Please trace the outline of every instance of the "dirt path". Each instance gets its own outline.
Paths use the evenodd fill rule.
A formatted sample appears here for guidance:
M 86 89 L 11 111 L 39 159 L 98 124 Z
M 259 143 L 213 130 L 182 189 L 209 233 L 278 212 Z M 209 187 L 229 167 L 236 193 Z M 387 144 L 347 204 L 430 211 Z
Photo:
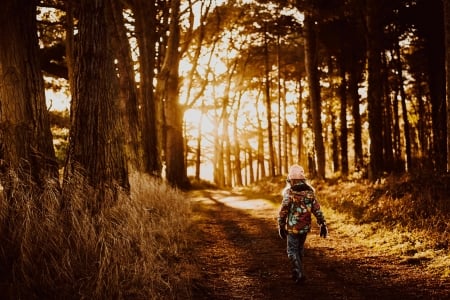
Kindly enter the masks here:
M 294 284 L 290 277 L 290 267 L 285 250 L 285 243 L 277 236 L 275 219 L 278 207 L 263 199 L 251 199 L 224 191 L 195 191 L 190 194 L 194 218 L 194 228 L 198 229 L 193 250 L 196 256 L 198 267 L 194 281 L 193 299 L 384 299 L 450 299 L 450 281 L 443 282 L 426 274 L 420 265 L 412 265 L 402 264 L 398 258 L 375 253 L 357 244 L 350 237 L 335 235 L 332 228 L 339 225 L 328 219 L 330 238 L 320 239 L 316 228 L 308 235 L 305 253 L 305 268 L 307 279 L 303 285 Z

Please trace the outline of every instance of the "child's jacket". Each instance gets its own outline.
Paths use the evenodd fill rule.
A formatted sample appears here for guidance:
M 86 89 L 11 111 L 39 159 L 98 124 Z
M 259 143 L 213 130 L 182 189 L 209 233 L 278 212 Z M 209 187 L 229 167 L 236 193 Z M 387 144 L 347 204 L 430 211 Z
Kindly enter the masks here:
M 283 198 L 279 213 L 278 221 L 281 227 L 286 224 L 288 232 L 292 234 L 303 234 L 309 232 L 311 228 L 311 215 L 314 214 L 319 224 L 325 224 L 325 219 L 321 210 L 320 209 L 320 205 L 315 196 L 314 190 L 310 186 L 303 182 L 298 184 L 289 188 L 286 188 L 283 194 Z

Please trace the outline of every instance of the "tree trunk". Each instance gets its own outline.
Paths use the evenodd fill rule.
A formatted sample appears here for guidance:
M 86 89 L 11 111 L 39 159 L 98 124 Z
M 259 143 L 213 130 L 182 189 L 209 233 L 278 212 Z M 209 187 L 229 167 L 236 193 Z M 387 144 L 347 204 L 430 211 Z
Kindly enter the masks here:
M 269 159 L 269 169 L 271 177 L 275 177 L 276 173 L 275 168 L 275 158 L 273 138 L 272 117 L 271 101 L 270 90 L 270 72 L 269 67 L 270 69 L 269 59 L 268 44 L 267 29 L 264 32 L 264 55 L 265 65 L 264 69 L 265 75 L 265 85 L 264 83 L 265 91 L 265 96 L 267 116 L 267 127 L 268 137 Z
M 332 158 L 333 168 L 333 172 L 337 172 L 340 170 L 339 151 L 339 140 L 337 131 L 336 126 L 336 117 L 330 109 L 329 112 L 330 119 L 331 123 L 331 148 Z
M 343 62 L 343 58 L 341 56 L 341 61 L 339 71 L 340 69 L 340 74 L 341 82 L 339 87 L 340 103 L 340 135 L 341 171 L 343 176 L 346 177 L 349 171 L 348 160 L 348 138 L 347 115 L 347 87 L 346 70 L 345 66 Z
M 392 108 L 392 112 L 393 116 L 392 120 L 393 124 L 392 123 L 393 132 L 392 136 L 393 144 L 394 159 L 395 165 L 401 164 L 400 163 L 402 159 L 402 146 L 400 140 L 400 121 L 399 123 L 400 118 L 398 106 L 398 93 L 399 95 L 398 89 L 400 89 L 399 83 L 395 88 L 396 90 L 392 99 L 389 104 L 391 104 Z
M 201 113 L 200 118 L 198 121 L 198 132 L 196 148 L 195 153 L 196 153 L 195 158 L 195 178 L 198 182 L 200 179 L 201 157 L 202 153 L 201 149 L 202 141 L 202 130 L 204 114 L 203 112 L 205 108 L 204 100 L 203 102 L 202 100 L 201 109 Z
M 287 90 L 286 85 L 286 80 L 284 80 L 283 83 L 283 95 L 282 99 L 283 115 L 283 152 L 284 150 L 283 157 L 284 161 L 283 162 L 284 169 L 284 174 L 287 174 L 289 169 L 289 158 L 288 149 L 292 149 L 288 143 L 289 142 L 290 144 L 293 140 L 287 138 L 290 134 L 291 129 L 288 121 L 286 118 L 287 114 L 286 93 Z M 280 175 L 283 174 L 283 170 L 280 174 Z
M 253 150 L 248 141 L 247 139 L 246 141 L 246 147 L 248 155 L 248 179 L 250 184 L 254 183 L 255 181 L 254 171 L 253 164 Z
M 229 119 L 228 112 L 223 120 L 223 140 L 225 147 L 225 158 L 224 156 L 225 162 L 226 175 L 225 178 L 225 186 L 227 187 L 231 187 L 232 185 L 232 177 L 233 179 L 232 173 L 231 152 L 231 145 L 229 135 Z
M 403 69 L 401 55 L 400 47 L 399 43 L 396 43 L 396 47 L 397 67 L 397 73 L 399 77 L 399 86 L 401 99 L 402 115 L 403 119 L 404 137 L 405 144 L 406 162 L 406 168 L 410 173 L 413 168 L 411 149 L 410 125 L 408 117 L 406 102 L 406 94 L 404 86 Z
M 280 52 L 280 34 L 277 32 L 276 54 L 277 60 L 277 104 L 278 108 L 277 113 L 277 119 L 278 147 L 278 174 L 282 174 L 283 170 L 283 158 L 282 137 L 282 128 L 284 128 L 284 123 L 283 125 L 281 114 L 282 110 L 281 99 L 282 98 L 281 91 L 281 75 Z
M 321 179 L 325 178 L 325 151 L 322 132 L 321 113 L 321 108 L 320 81 L 318 70 L 318 62 L 317 43 L 314 25 L 314 20 L 306 13 L 304 22 L 305 38 L 305 64 L 308 77 L 313 125 L 314 139 L 314 143 L 317 160 L 317 176 Z
M 369 126 L 370 148 L 369 179 L 374 182 L 381 177 L 383 169 L 383 140 L 382 131 L 383 127 L 382 116 L 382 101 L 381 58 L 380 40 L 381 30 L 379 11 L 379 0 L 367 0 L 367 10 L 366 23 L 368 32 L 366 36 L 368 65 L 368 112 Z
M 299 84 L 299 88 L 298 95 L 299 98 L 297 104 L 297 162 L 298 164 L 302 164 L 304 159 L 303 155 L 305 147 L 303 145 L 303 96 L 302 98 L 303 91 L 302 80 L 300 77 L 298 83 Z
M 384 154 L 382 171 L 385 171 L 390 173 L 395 170 L 396 166 L 395 167 L 396 162 L 394 159 L 394 153 L 393 138 L 392 128 L 394 127 L 394 123 L 392 111 L 392 105 L 390 97 L 390 90 L 388 74 L 387 58 L 383 51 L 381 57 L 382 61 L 381 65 L 382 67 L 381 80 L 382 84 L 381 88 L 382 94 L 381 102 L 382 117 L 381 117 L 383 129 L 382 130 L 382 136 L 383 142 L 382 147 L 382 151 Z M 394 121 L 397 122 L 398 118 Z
M 78 28 L 78 39 L 75 45 L 74 82 L 73 95 L 72 95 L 70 140 L 64 177 L 65 181 L 65 192 L 70 193 L 72 188 L 68 182 L 80 172 L 84 175 L 83 179 L 96 192 L 91 204 L 95 210 L 108 205 L 117 199 L 119 190 L 129 190 L 128 174 L 124 151 L 124 144 L 122 128 L 119 121 L 118 96 L 118 84 L 115 69 L 111 41 L 108 35 L 108 27 L 112 23 L 107 17 L 106 9 L 108 4 L 108 0 L 82 0 L 79 5 Z
M 155 0 L 145 1 L 147 0 L 134 0 L 134 5 L 133 9 L 135 18 L 137 43 L 139 48 L 139 64 L 140 80 L 139 87 L 139 99 L 141 106 L 142 137 L 144 164 L 144 168 L 147 173 L 157 177 L 161 177 L 162 167 L 161 157 L 162 155 L 162 109 L 161 105 L 163 98 L 155 95 L 154 88 L 155 70 L 157 66 L 156 58 L 157 56 L 155 48 L 158 42 L 156 8 Z M 159 52 L 159 56 L 163 55 Z
M 36 188 L 41 189 L 51 180 L 56 187 L 58 187 L 58 165 L 56 161 L 45 98 L 44 89 L 44 84 L 39 62 L 37 29 L 36 24 L 36 2 L 25 0 L 7 0 L 2 3 L 2 8 L 0 12 L 0 79 L 0 174 L 0 182 L 7 197 L 12 196 L 16 185 L 14 185 L 10 176 L 14 173 L 19 179 L 31 184 L 35 183 Z
M 363 157 L 362 140 L 362 131 L 360 109 L 360 97 L 358 91 L 358 84 L 360 76 L 360 72 L 358 69 L 356 62 L 352 62 L 352 65 L 349 77 L 349 94 L 351 101 L 351 111 L 353 122 L 353 140 L 355 156 L 354 159 L 354 166 L 356 171 L 360 171 L 363 167 L 364 163 Z
M 257 160 L 257 168 L 256 181 L 266 177 L 265 161 L 264 150 L 264 136 L 262 126 L 262 122 L 259 113 L 258 109 L 257 111 L 257 121 L 258 125 L 257 132 L 258 139 Z
M 119 74 L 120 115 L 121 115 L 124 132 L 128 132 L 124 136 L 126 149 L 127 159 L 130 169 L 145 171 L 142 165 L 143 158 L 141 148 L 141 134 L 139 119 L 139 111 L 138 92 L 136 87 L 135 76 L 130 46 L 127 35 L 123 13 L 123 6 L 120 1 L 110 1 L 111 7 L 111 12 L 114 24 L 111 28 L 112 40 L 114 44 L 113 49 L 116 49 L 117 66 Z
M 444 7 L 444 16 L 445 32 L 446 66 L 446 95 L 447 103 L 446 101 L 447 107 L 447 172 L 450 172 L 450 1 L 446 0 L 442 0 Z
M 434 169 L 439 172 L 445 172 L 447 164 L 447 112 L 445 94 L 446 96 L 445 71 L 445 55 L 444 30 L 444 19 L 443 8 L 444 4 L 440 1 L 427 1 L 426 5 L 429 10 L 428 15 L 431 19 L 429 29 L 431 30 L 427 34 L 426 48 L 428 60 L 429 82 L 430 97 L 432 105 L 433 155 Z
M 234 119 L 233 126 L 233 136 L 235 145 L 234 146 L 234 161 L 235 185 L 238 186 L 242 186 L 243 184 L 242 178 L 242 174 L 241 170 L 242 168 L 240 156 L 241 156 L 241 152 L 240 141 L 243 139 L 239 137 L 238 121 L 240 109 L 241 99 L 242 94 L 238 97 L 237 102 L 237 106 L 234 112 L 233 121 Z
M 169 29 L 169 38 L 166 53 L 158 82 L 158 92 L 164 101 L 165 118 L 166 124 L 166 143 L 165 147 L 166 169 L 166 177 L 169 183 L 180 188 L 188 188 L 190 184 L 187 177 L 187 172 L 184 160 L 184 147 L 182 125 L 183 112 L 180 106 L 178 93 L 179 79 L 178 72 L 180 57 L 178 50 L 180 39 L 179 18 L 180 0 L 173 0 L 171 3 L 171 11 Z

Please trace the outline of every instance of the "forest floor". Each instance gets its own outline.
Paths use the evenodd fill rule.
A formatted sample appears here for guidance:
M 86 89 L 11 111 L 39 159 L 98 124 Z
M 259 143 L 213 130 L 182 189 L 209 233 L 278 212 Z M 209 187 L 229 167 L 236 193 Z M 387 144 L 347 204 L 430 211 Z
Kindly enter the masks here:
M 251 197 L 229 191 L 211 190 L 199 190 L 188 193 L 192 203 L 193 221 L 193 245 L 191 254 L 195 262 L 196 270 L 192 270 L 192 277 L 193 286 L 192 299 L 384 299 L 450 299 L 450 280 L 440 278 L 427 271 L 423 264 L 415 261 L 407 262 L 396 256 L 372 249 L 360 243 L 351 236 L 340 233 L 335 228 L 339 226 L 338 222 L 328 218 L 329 237 L 325 239 L 319 237 L 318 227 L 314 227 L 308 236 L 305 246 L 304 266 L 307 278 L 303 284 L 295 284 L 291 279 L 291 271 L 285 248 L 285 242 L 278 237 L 276 223 L 278 206 L 264 197 Z

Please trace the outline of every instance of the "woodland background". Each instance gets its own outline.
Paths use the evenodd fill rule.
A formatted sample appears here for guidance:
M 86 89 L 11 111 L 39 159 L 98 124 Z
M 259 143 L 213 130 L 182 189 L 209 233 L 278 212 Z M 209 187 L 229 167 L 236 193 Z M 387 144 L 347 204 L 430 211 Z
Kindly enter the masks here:
M 151 191 L 161 189 L 185 210 L 177 190 L 166 191 L 165 184 L 185 190 L 203 179 L 208 171 L 212 183 L 221 188 L 245 185 L 286 174 L 289 164 L 300 163 L 307 168 L 309 177 L 319 179 L 358 179 L 378 182 L 390 175 L 425 176 L 439 180 L 448 177 L 450 134 L 449 94 L 450 90 L 450 5 L 448 0 L 378 0 L 288 1 L 70 0 L 4 0 L 0 13 L 0 182 L 3 190 L 1 224 L 3 242 L 2 259 L 4 281 L 15 287 L 42 285 L 49 279 L 69 282 L 78 273 L 60 270 L 92 265 L 98 281 L 90 286 L 96 293 L 104 293 L 102 264 L 89 262 L 84 255 L 91 250 L 102 258 L 107 257 L 109 243 L 124 243 L 123 248 L 143 254 L 146 245 L 141 241 L 156 236 L 141 233 L 139 220 L 134 225 L 135 238 L 89 244 L 93 235 L 98 242 L 111 237 L 103 230 L 117 223 L 121 214 L 131 215 L 128 205 L 143 205 L 137 190 Z M 27 263 L 35 262 L 35 244 L 40 237 L 48 245 L 81 245 L 63 252 L 50 247 L 48 257 L 42 256 L 42 265 L 60 266 L 55 278 L 51 267 L 40 275 L 41 281 L 31 283 Z M 66 96 L 69 108 L 60 112 L 53 108 L 57 94 Z M 165 212 L 146 202 L 146 211 L 159 217 Z M 151 184 L 139 184 L 149 174 Z M 80 280 L 79 290 L 91 284 Z M 118 268 L 109 258 L 105 266 Z M 154 223 L 153 215 L 142 218 Z M 123 270 L 116 270 L 118 283 Z M 93 277 L 82 271 L 81 278 Z M 55 232 L 49 239 L 44 232 Z M 43 215 L 48 222 L 40 222 Z

